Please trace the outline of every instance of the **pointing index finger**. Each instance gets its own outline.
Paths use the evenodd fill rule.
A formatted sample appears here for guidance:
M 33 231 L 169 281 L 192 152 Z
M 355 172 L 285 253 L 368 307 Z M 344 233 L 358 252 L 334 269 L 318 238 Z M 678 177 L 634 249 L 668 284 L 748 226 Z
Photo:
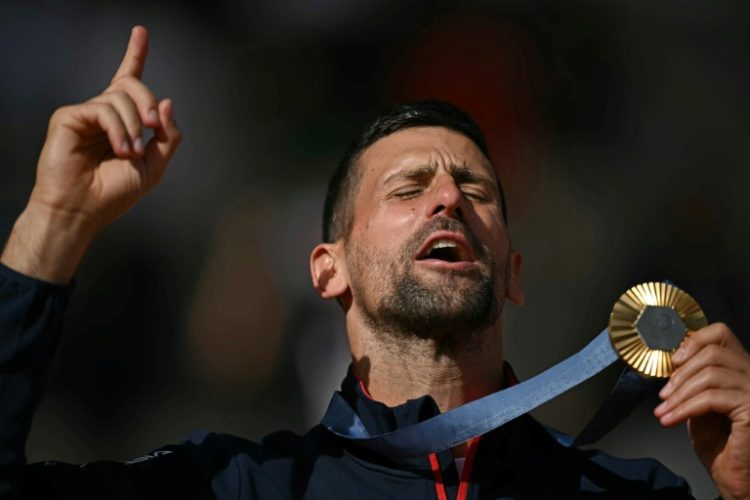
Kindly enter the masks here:
M 132 30 L 127 49 L 121 64 L 113 78 L 113 81 L 124 76 L 133 76 L 141 80 L 143 74 L 148 48 L 148 34 L 146 29 L 142 26 L 135 26 Z

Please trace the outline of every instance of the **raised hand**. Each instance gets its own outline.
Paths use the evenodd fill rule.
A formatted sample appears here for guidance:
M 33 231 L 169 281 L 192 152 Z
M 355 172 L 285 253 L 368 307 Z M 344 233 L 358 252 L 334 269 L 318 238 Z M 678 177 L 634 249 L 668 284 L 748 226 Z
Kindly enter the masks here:
M 47 137 L 38 162 L 36 182 L 27 207 L 17 221 L 1 258 L 4 264 L 26 274 L 53 282 L 68 282 L 90 242 L 99 230 L 129 209 L 160 180 L 170 159 L 181 139 L 181 135 L 173 119 L 172 102 L 168 99 L 158 100 L 141 80 L 147 55 L 148 36 L 144 27 L 134 27 L 125 56 L 110 85 L 103 93 L 86 102 L 57 109 L 50 120 Z M 144 145 L 143 127 L 154 129 L 154 136 Z
M 686 421 L 693 447 L 725 499 L 750 498 L 750 357 L 736 337 L 725 324 L 715 323 L 695 332 L 685 340 L 673 357 L 677 368 L 660 394 L 664 402 L 655 409 L 655 414 L 663 425 L 670 427 Z

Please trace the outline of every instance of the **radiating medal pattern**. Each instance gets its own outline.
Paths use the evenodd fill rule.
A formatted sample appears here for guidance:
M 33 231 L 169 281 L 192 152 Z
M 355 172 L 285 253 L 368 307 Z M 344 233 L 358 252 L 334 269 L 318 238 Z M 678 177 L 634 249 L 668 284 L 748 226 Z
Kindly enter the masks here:
M 609 322 L 609 336 L 613 346 L 625 363 L 643 376 L 655 378 L 668 378 L 674 369 L 671 357 L 689 331 L 694 331 L 707 325 L 707 321 L 703 312 L 697 303 L 690 295 L 670 284 L 658 282 L 649 282 L 634 286 L 624 293 L 614 305 Z

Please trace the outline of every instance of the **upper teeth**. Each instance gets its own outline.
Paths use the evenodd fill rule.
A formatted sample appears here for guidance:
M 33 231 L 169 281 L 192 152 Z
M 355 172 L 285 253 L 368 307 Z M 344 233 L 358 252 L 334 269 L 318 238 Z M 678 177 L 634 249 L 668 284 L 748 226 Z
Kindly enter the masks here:
M 456 247 L 458 246 L 455 241 L 447 239 L 438 239 L 431 245 L 430 250 L 432 250 L 442 248 L 451 248 Z

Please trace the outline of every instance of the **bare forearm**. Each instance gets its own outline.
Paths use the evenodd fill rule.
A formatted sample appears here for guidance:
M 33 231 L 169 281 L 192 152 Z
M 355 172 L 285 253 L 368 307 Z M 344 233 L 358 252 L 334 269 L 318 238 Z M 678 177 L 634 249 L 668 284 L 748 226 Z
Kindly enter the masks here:
M 49 209 L 34 202 L 33 198 L 16 221 L 0 258 L 0 262 L 19 273 L 50 283 L 61 284 L 69 283 L 94 236 L 94 230 L 78 217 L 72 214 Z

